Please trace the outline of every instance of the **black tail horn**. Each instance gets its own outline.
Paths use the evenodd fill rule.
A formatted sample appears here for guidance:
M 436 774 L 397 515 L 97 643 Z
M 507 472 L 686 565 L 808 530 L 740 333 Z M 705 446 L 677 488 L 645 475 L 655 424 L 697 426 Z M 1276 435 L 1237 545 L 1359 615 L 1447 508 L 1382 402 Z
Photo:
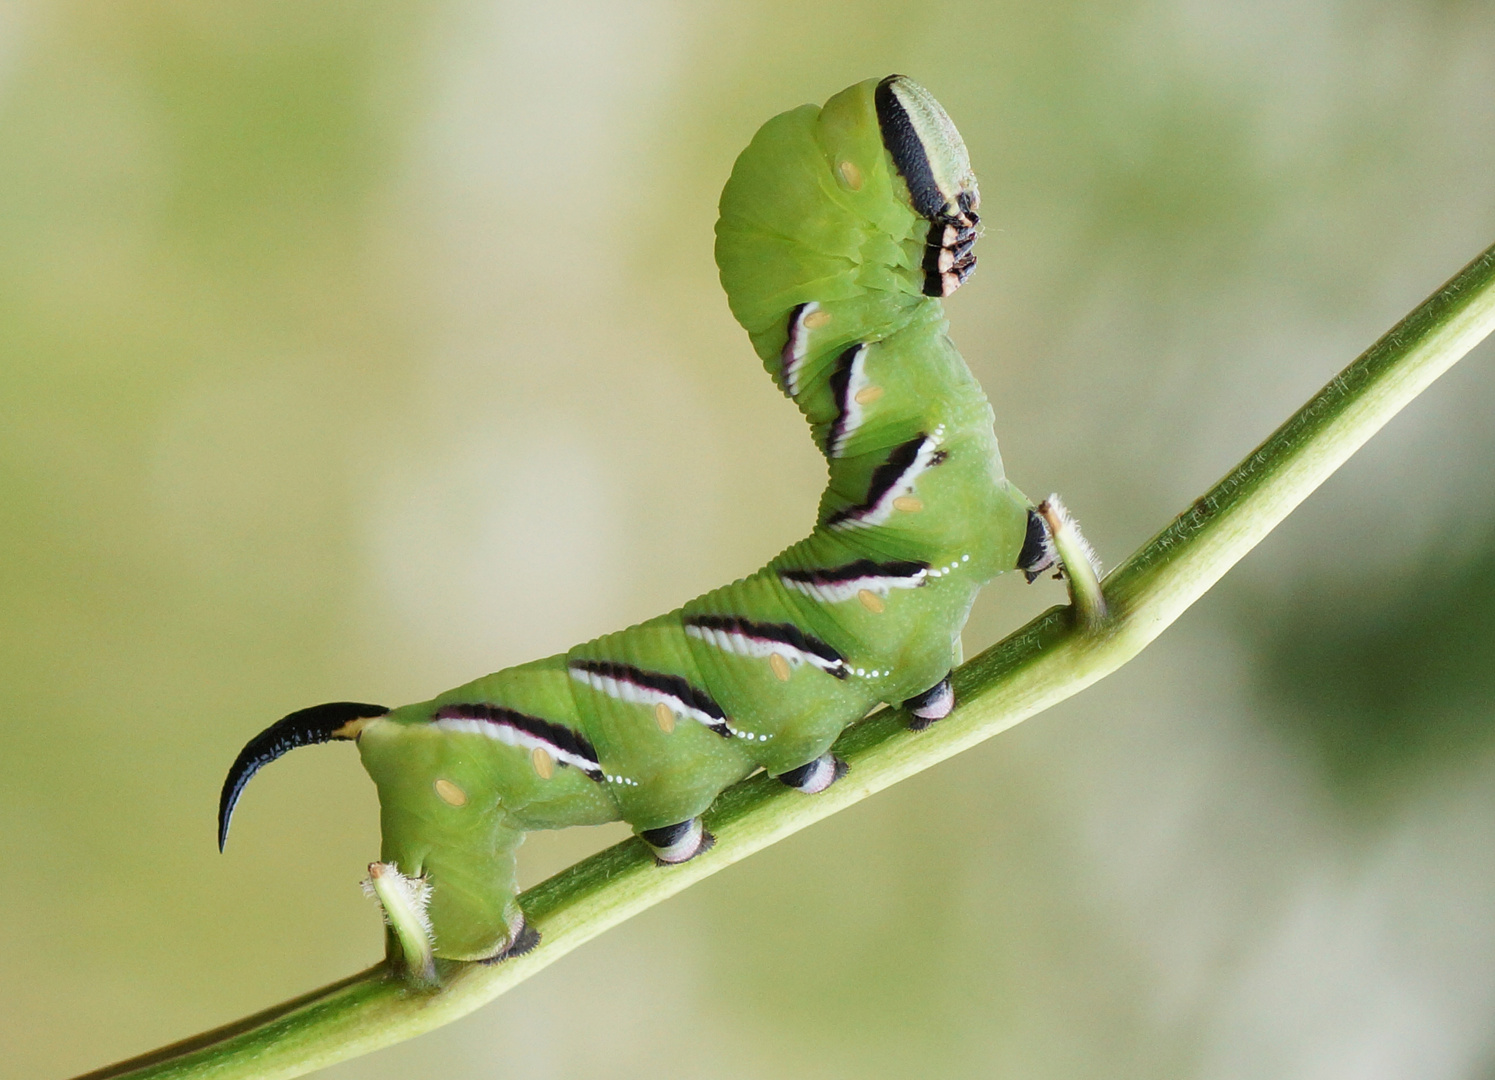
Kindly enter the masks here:
M 310 707 L 287 715 L 250 740 L 233 763 L 222 788 L 218 822 L 218 839 L 220 851 L 224 849 L 234 808 L 245 786 L 261 768 L 295 748 L 356 736 L 359 725 L 353 722 L 387 714 L 389 710 L 384 706 L 351 702 L 333 702 Z

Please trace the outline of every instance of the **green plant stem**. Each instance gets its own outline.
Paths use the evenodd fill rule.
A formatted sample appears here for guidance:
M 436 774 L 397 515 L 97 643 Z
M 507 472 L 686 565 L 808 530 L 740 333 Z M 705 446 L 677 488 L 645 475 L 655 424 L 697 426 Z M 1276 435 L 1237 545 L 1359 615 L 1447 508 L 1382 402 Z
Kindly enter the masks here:
M 707 818 L 718 841 L 714 849 L 679 867 L 658 869 L 637 840 L 628 840 L 575 865 L 524 894 L 522 904 L 543 939 L 537 950 L 496 966 L 440 962 L 441 990 L 416 991 L 382 965 L 244 1020 L 81 1078 L 280 1078 L 297 1076 L 431 1030 L 472 1011 L 604 931 L 698 881 L 802 828 L 976 744 L 1085 688 L 1131 659 L 1220 578 L 1389 419 L 1495 328 L 1495 247 L 1487 250 L 1334 379 L 1239 465 L 1104 581 L 1107 615 L 1082 627 L 1067 608 L 1051 609 L 956 672 L 957 710 L 925 733 L 910 733 L 900 712 L 887 710 L 847 730 L 836 749 L 852 766 L 847 778 L 809 799 L 759 774 L 724 792 Z

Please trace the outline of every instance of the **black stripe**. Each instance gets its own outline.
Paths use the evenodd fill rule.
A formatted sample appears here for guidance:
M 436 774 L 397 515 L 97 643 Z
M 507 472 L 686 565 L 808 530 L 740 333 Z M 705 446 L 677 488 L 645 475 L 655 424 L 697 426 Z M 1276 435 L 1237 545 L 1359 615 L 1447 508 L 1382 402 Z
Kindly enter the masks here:
M 921 266 L 928 273 L 940 273 L 940 258 L 946 250 L 951 253 L 953 265 L 957 265 L 965 261 L 974 261 L 972 251 L 977 238 L 974 229 L 963 229 L 955 240 L 949 243 L 944 243 L 944 234 L 953 227 L 936 223 L 931 226 Z
M 581 659 L 570 661 L 570 668 L 655 690 L 676 698 L 684 704 L 709 716 L 717 723 L 710 725 L 712 730 L 726 737 L 732 737 L 725 713 L 709 694 L 697 688 L 684 678 L 659 672 L 646 671 L 624 663 L 601 660 Z
M 433 719 L 437 721 L 450 719 L 475 720 L 507 726 L 550 744 L 559 750 L 585 759 L 589 764 L 581 770 L 595 781 L 602 779 L 602 771 L 595 748 L 585 736 L 566 726 L 501 706 L 484 703 L 447 704 L 439 708 Z M 565 767 L 568 763 L 557 757 L 557 763 Z
M 879 563 L 869 559 L 860 559 L 838 567 L 807 570 L 791 569 L 780 571 L 779 575 L 783 580 L 815 586 L 824 586 L 840 584 L 862 578 L 911 578 L 928 571 L 929 563 L 910 561 L 893 561 Z
M 935 182 L 926 150 L 905 110 L 892 89 L 892 83 L 903 76 L 891 75 L 879 82 L 873 95 L 883 141 L 897 170 L 905 178 L 914 210 L 929 221 L 942 221 L 948 219 L 947 207 L 948 201 Z
M 790 385 L 790 368 L 793 362 L 793 354 L 796 345 L 803 343 L 803 335 L 809 332 L 801 325 L 801 319 L 808 302 L 795 306 L 790 313 L 786 343 L 780 355 L 780 380 L 785 391 L 793 396 L 793 392 Z
M 922 269 L 929 273 L 938 273 L 938 262 L 940 254 L 945 248 L 944 237 L 950 226 L 940 222 L 933 222 L 930 227 L 927 236 L 924 256 L 922 262 Z
M 830 673 L 841 679 L 847 678 L 844 658 L 833 648 L 822 640 L 807 634 L 792 623 L 764 623 L 733 616 L 700 615 L 685 618 L 685 625 L 736 634 L 786 644 L 801 652 L 814 655 L 837 668 Z
M 863 509 L 870 509 L 891 490 L 899 484 L 905 475 L 914 466 L 928 436 L 921 433 L 891 451 L 886 461 L 875 470 L 870 481 L 868 494 Z
M 836 366 L 829 379 L 829 385 L 839 413 L 826 434 L 826 452 L 828 456 L 835 456 L 836 443 L 843 437 L 850 407 L 848 393 L 852 369 L 858 353 L 864 346 L 860 344 L 854 344 L 841 353 L 836 362 Z
M 878 466 L 872 475 L 867 496 L 863 503 L 846 507 L 830 516 L 824 524 L 828 527 L 849 520 L 870 512 L 885 495 L 899 484 L 904 476 L 914 464 L 927 439 L 927 435 L 921 433 L 893 449 L 884 463 Z M 936 463 L 944 458 L 937 458 Z

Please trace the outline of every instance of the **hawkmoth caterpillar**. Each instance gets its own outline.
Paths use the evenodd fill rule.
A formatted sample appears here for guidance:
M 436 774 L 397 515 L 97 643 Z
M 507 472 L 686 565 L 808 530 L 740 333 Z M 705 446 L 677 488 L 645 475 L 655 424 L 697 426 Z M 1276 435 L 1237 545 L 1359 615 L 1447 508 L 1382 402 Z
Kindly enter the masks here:
M 949 674 L 977 590 L 999 573 L 1020 568 L 1032 578 L 1055 561 L 1048 527 L 1003 473 L 988 399 L 949 339 L 942 303 L 975 267 L 979 191 L 962 138 L 933 96 L 908 78 L 891 76 L 852 85 L 819 107 L 805 105 L 767 121 L 738 159 L 721 196 L 715 254 L 730 307 L 775 381 L 806 417 L 831 474 L 813 533 L 752 574 L 657 618 L 397 709 L 339 701 L 293 712 L 251 740 L 235 760 L 223 787 L 218 821 L 221 849 L 239 796 L 257 770 L 298 745 L 352 739 L 381 800 L 382 851 L 373 887 L 384 902 L 416 910 L 435 957 L 491 961 L 522 951 L 535 941 L 516 900 L 515 852 L 526 831 L 624 820 L 666 865 L 686 861 L 711 845 L 700 818 L 723 789 L 760 768 L 808 796 L 824 790 L 846 771 L 830 748 L 843 729 L 881 703 L 902 704 L 917 728 L 944 718 L 954 705 Z

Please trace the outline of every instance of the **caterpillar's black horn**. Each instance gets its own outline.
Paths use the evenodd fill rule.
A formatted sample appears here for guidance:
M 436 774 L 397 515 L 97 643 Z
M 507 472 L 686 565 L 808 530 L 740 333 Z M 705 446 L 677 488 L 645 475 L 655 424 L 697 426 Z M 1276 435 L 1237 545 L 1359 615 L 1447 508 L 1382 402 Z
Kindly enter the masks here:
M 352 702 L 334 702 L 314 706 L 291 713 L 275 723 L 250 740 L 236 758 L 226 778 L 221 792 L 218 823 L 218 839 L 220 851 L 224 849 L 234 808 L 245 786 L 260 769 L 295 748 L 341 739 L 355 738 L 360 726 L 357 721 L 388 714 L 389 710 L 384 706 Z

